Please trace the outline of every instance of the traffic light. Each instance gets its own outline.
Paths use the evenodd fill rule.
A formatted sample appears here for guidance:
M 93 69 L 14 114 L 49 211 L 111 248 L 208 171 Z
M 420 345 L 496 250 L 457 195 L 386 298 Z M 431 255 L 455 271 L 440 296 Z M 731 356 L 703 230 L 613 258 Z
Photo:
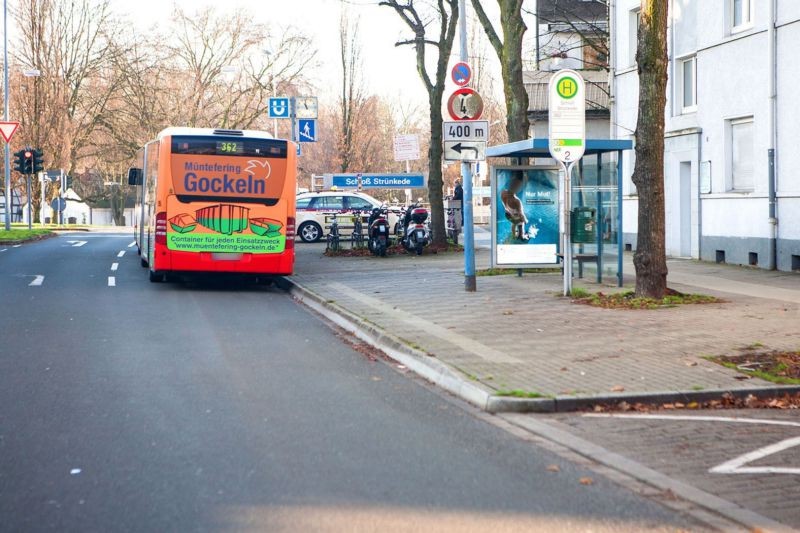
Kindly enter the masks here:
M 66 189 L 70 189 L 72 186 L 73 181 L 73 177 L 69 175 L 66 175 L 65 177 L 65 181 Z
M 32 160 L 32 173 L 37 174 L 43 170 L 43 155 L 42 151 L 38 149 L 34 149 L 32 152 L 33 155 Z
M 29 175 L 33 173 L 33 162 L 34 154 L 33 149 L 27 147 L 23 152 L 23 157 L 24 161 L 23 168 L 23 174 Z
M 25 174 L 25 152 L 27 152 L 23 149 L 14 153 L 15 159 L 14 170 L 20 173 Z

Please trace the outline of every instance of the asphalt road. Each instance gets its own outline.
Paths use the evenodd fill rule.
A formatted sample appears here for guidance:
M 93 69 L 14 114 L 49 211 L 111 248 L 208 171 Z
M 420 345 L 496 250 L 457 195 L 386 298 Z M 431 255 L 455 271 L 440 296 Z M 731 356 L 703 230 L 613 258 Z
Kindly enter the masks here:
M 373 361 L 338 338 L 334 331 L 278 289 L 217 282 L 150 284 L 127 235 L 77 233 L 19 247 L 0 247 L 0 531 L 621 531 L 701 529 L 687 519 L 479 419 L 469 411 L 383 361 Z

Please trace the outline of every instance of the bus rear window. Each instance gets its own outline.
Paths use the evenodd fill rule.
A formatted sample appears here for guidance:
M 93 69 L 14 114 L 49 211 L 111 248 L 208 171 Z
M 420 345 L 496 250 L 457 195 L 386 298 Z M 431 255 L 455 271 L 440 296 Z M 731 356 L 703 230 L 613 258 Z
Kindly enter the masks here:
M 172 138 L 172 153 L 190 155 L 216 155 L 242 157 L 276 158 L 284 160 L 287 156 L 287 141 L 271 139 L 260 139 L 214 136 L 210 137 L 203 137 L 179 136 Z

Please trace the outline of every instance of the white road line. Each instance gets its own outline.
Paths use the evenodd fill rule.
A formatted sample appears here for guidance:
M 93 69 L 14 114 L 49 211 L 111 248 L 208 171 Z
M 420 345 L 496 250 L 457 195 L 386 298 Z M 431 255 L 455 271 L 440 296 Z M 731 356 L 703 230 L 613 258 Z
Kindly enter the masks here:
M 124 256 L 125 255 L 125 251 L 123 250 L 124 251 L 120 251 L 117 255 L 117 257 L 121 257 L 120 258 Z
M 588 413 L 583 415 L 584 417 L 605 418 L 647 419 L 656 420 L 698 421 L 755 424 L 774 425 L 783 426 L 800 427 L 800 423 L 796 422 L 780 420 L 756 419 L 737 417 L 699 416 L 681 415 L 634 414 L 633 414 Z
M 112 287 L 116 286 L 116 281 L 114 276 L 109 276 L 108 279 L 108 286 L 111 287 Z
M 7 248 L 3 248 L 5 249 L 0 249 L 0 253 L 8 251 L 7 250 Z
M 132 248 L 131 247 L 135 246 L 136 242 L 134 241 L 132 242 L 128 245 L 128 248 Z
M 114 262 L 116 263 L 112 263 L 111 267 L 111 271 L 117 271 L 119 264 L 120 263 Z
M 723 474 L 800 474 L 800 468 L 792 467 L 760 466 L 743 466 L 750 463 L 793 447 L 800 446 L 800 437 L 792 437 L 747 453 L 709 469 L 708 473 Z M 758 419 L 735 417 L 672 415 L 588 413 L 583 417 L 598 418 L 614 418 L 677 421 L 692 421 L 711 422 L 800 427 L 800 423 L 796 422 L 781 420 Z
M 758 449 L 740 456 L 736 458 L 709 469 L 709 473 L 730 474 L 744 473 L 749 474 L 800 474 L 800 468 L 763 466 L 743 466 L 746 464 L 800 445 L 800 437 L 793 437 Z
M 34 280 L 29 283 L 29 286 L 40 286 L 44 283 L 45 276 L 41 275 L 36 275 Z
M 18 244 L 16 245 L 11 246 L 14 248 L 18 248 L 22 245 Z
M 89 241 L 82 241 L 78 240 L 76 241 L 66 241 L 69 245 L 70 243 L 72 247 L 81 247 L 85 245 Z

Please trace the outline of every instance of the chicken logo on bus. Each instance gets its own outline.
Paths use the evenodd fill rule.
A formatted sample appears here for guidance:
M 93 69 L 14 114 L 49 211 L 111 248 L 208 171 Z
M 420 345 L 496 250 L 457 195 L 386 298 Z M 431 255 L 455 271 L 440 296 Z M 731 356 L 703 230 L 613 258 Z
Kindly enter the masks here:
M 262 179 L 266 181 L 270 176 L 271 172 L 271 167 L 269 161 L 265 160 L 261 161 L 257 160 L 249 160 L 247 168 L 244 170 L 257 179 Z

